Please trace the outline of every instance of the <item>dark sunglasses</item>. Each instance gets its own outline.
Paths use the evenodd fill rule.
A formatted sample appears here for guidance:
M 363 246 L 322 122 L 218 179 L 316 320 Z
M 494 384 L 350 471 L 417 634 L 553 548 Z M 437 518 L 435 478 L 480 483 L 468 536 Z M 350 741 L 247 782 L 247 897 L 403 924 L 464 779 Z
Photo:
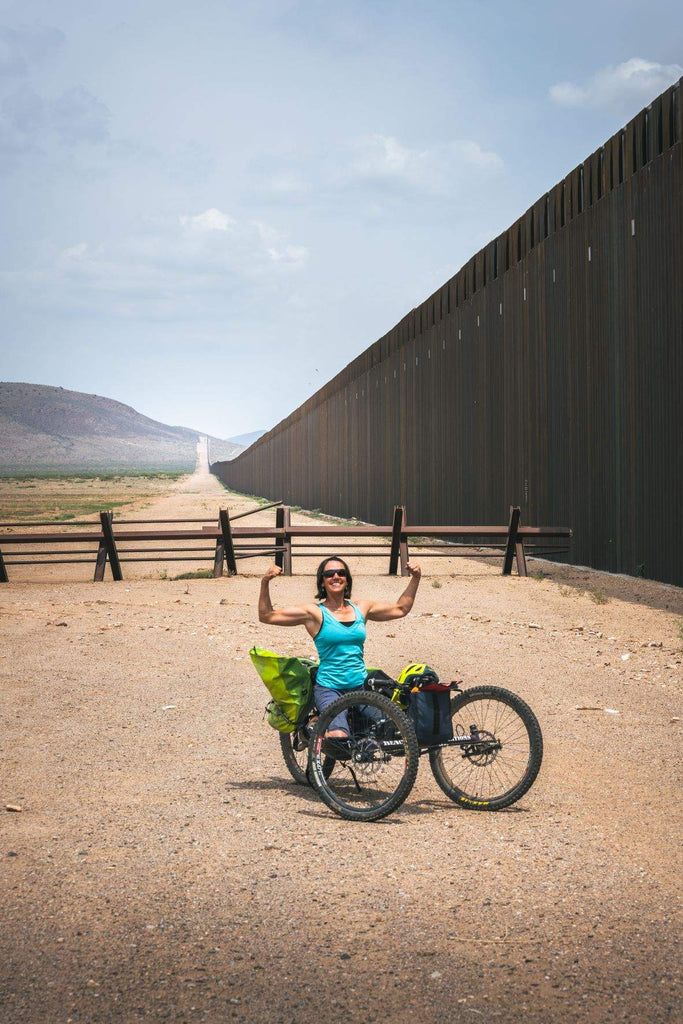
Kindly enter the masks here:
M 322 575 L 326 579 L 331 579 L 336 576 L 343 578 L 347 578 L 347 573 L 345 569 L 336 569 L 332 570 L 324 570 Z

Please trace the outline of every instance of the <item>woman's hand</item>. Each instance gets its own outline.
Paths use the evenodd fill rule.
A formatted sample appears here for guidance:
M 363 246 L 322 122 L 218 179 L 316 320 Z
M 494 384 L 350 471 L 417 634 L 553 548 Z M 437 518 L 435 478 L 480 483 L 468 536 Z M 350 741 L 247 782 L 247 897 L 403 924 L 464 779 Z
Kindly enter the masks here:
M 274 564 L 273 563 L 266 571 L 261 580 L 269 584 L 270 580 L 282 574 L 283 570 L 282 568 Z
M 421 567 L 416 563 L 410 562 L 406 562 L 406 568 L 410 575 L 410 576 L 415 578 L 419 581 L 421 577 Z

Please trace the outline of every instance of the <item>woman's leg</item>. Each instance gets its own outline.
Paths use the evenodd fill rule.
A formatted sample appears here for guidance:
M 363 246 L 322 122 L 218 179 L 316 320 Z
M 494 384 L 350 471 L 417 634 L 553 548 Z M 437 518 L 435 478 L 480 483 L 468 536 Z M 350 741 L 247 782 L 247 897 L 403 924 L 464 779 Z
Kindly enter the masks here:
M 341 696 L 343 691 L 338 690 L 314 684 L 314 696 L 316 705 L 319 711 L 323 712 L 327 707 Z M 348 738 L 349 734 L 349 729 L 347 712 L 343 711 L 331 721 L 326 732 L 326 737 L 343 737 Z

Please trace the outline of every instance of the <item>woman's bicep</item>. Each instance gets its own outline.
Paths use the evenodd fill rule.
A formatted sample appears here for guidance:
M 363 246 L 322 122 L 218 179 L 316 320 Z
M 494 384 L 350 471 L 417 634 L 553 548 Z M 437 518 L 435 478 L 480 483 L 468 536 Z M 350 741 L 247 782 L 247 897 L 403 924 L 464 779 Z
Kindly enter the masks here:
M 306 606 L 287 606 L 278 608 L 264 614 L 260 620 L 268 624 L 284 626 L 292 626 L 305 625 L 311 621 L 311 610 Z
M 368 609 L 366 613 L 366 619 L 373 621 L 388 621 L 405 616 L 404 610 L 398 605 L 394 603 L 388 603 L 372 602 L 368 604 Z

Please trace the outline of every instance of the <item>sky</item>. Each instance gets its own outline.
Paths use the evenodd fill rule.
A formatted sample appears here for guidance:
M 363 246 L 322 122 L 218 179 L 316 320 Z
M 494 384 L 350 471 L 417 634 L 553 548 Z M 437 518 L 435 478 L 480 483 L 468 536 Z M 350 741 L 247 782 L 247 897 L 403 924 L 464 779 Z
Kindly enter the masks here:
M 473 255 L 683 73 L 683 5 L 657 0 L 576 0 L 570 4 L 496 0 L 114 0 L 0 0 L 0 379 L 60 386 L 121 400 L 154 419 L 224 437 L 274 426 L 457 271 Z

